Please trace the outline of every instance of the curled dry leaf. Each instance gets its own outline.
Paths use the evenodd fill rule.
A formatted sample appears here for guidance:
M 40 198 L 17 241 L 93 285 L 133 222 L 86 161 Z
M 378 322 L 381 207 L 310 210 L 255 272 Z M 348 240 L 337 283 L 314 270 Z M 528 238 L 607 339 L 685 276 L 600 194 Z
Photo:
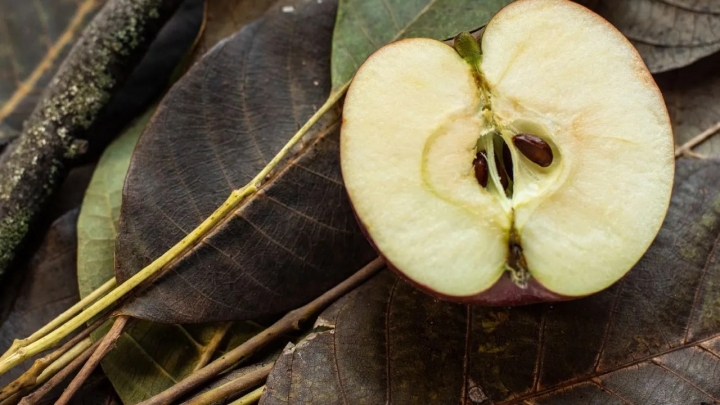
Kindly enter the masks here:
M 675 190 L 665 224 L 647 254 L 622 281 L 605 291 L 578 301 L 510 308 L 481 308 L 447 303 L 432 299 L 386 271 L 334 304 L 321 316 L 318 324 L 329 328 L 282 354 L 270 376 L 261 405 L 292 404 L 310 402 L 316 405 L 343 404 L 423 404 L 433 397 L 433 403 L 490 404 L 689 404 L 716 403 L 720 398 L 720 387 L 717 383 L 720 361 L 720 264 L 717 260 L 720 229 L 720 160 L 678 160 Z
M 708 10 L 695 0 L 674 0 L 670 1 L 646 0 L 600 0 L 594 10 L 607 19 L 629 38 L 637 48 L 651 71 L 656 73 L 684 66 L 720 50 L 720 15 Z M 698 7 L 691 7 L 693 2 Z

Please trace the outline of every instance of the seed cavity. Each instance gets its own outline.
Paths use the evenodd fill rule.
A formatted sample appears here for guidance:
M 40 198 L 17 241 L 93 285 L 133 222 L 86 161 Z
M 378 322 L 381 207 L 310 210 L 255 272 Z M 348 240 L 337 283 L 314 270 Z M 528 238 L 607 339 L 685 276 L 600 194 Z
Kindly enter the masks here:
M 521 133 L 513 137 L 513 143 L 517 148 L 527 159 L 541 167 L 548 167 L 553 161 L 553 154 L 549 144 L 537 136 L 525 133 Z
M 509 182 L 508 175 L 505 168 L 506 164 L 503 159 L 501 161 L 497 148 L 495 154 L 495 159 L 497 170 L 502 188 L 503 190 L 507 190 L 509 186 Z M 501 163 L 503 164 L 498 164 Z
M 511 181 L 514 180 L 513 164 L 512 159 L 511 153 L 509 147 L 507 143 L 503 142 L 502 151 L 502 157 L 503 165 L 507 174 Z
M 488 183 L 488 164 L 486 155 L 485 150 L 477 153 L 473 161 L 473 165 L 476 179 L 480 185 L 484 188 L 486 188 Z

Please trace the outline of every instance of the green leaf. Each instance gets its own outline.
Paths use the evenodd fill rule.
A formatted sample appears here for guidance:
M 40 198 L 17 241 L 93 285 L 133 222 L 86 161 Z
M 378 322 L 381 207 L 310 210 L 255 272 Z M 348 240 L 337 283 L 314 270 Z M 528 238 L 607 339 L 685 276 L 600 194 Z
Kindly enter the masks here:
M 227 348 L 234 347 L 261 330 L 259 325 L 250 323 L 189 325 L 164 325 L 140 321 L 118 340 L 118 349 L 110 353 L 102 362 L 103 368 L 125 404 L 138 403 L 171 386 Z M 123 184 L 130 162 L 132 152 L 139 137 L 153 113 L 154 108 L 140 118 L 106 149 L 98 164 L 86 193 L 78 221 L 78 277 L 81 295 L 85 296 L 114 276 L 114 248 L 119 217 Z M 97 334 L 96 339 L 103 335 Z
M 377 49 L 386 44 L 398 39 L 414 37 L 426 37 L 441 40 L 448 39 L 463 31 L 472 31 L 484 26 L 497 11 L 512 0 L 340 0 L 332 46 L 332 89 L 336 92 L 349 82 L 362 62 Z
M 121 136 L 108 146 L 99 161 L 86 191 L 78 221 L 78 257 L 77 270 L 79 289 L 82 297 L 89 294 L 114 276 L 114 243 L 117 233 L 123 184 L 130 162 L 130 157 L 139 137 L 154 111 L 153 107 L 130 126 Z
M 22 124 L 33 109 L 43 91 L 86 24 L 90 21 L 104 1 L 99 0 L 62 1 L 51 0 L 39 0 L 35 1 L 13 1 L 0 3 L 0 145 L 22 129 Z
M 676 184 L 666 222 L 649 251 L 626 277 L 606 291 L 575 301 L 510 308 L 476 307 L 437 301 L 386 270 L 327 309 L 316 323 L 330 328 L 301 342 L 281 356 L 268 379 L 267 391 L 260 405 L 307 403 L 318 405 L 353 404 L 478 404 L 485 405 L 633 404 L 640 405 L 717 403 L 720 398 L 718 375 L 720 361 L 720 263 L 717 259 L 720 228 L 720 160 L 678 160 Z

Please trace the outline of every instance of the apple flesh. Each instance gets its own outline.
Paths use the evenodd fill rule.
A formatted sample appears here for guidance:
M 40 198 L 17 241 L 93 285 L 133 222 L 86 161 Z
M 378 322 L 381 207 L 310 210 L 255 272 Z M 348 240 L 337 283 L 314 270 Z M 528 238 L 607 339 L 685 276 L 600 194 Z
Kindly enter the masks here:
M 485 28 L 480 45 L 466 34 L 458 37 L 454 48 L 436 40 L 417 38 L 396 41 L 377 50 L 358 70 L 345 99 L 341 137 L 341 165 L 346 188 L 358 219 L 372 243 L 392 268 L 416 285 L 437 296 L 456 301 L 494 305 L 521 304 L 586 296 L 607 288 L 626 274 L 645 252 L 658 232 L 668 209 L 674 173 L 674 145 L 668 116 L 661 94 L 636 50 L 614 27 L 588 9 L 566 0 L 519 0 L 502 9 Z M 482 185 L 483 169 L 488 177 Z

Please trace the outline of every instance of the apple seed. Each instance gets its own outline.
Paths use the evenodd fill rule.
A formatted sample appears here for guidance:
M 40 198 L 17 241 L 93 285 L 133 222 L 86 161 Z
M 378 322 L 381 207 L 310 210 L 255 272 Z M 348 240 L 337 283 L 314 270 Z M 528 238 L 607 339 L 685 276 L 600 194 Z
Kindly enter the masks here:
M 483 188 L 487 188 L 488 178 L 488 165 L 486 157 L 485 152 L 478 152 L 473 162 L 475 176 L 478 182 Z
M 534 135 L 522 133 L 513 137 L 513 143 L 524 156 L 534 163 L 542 167 L 547 167 L 553 162 L 553 154 L 549 145 L 542 139 Z

